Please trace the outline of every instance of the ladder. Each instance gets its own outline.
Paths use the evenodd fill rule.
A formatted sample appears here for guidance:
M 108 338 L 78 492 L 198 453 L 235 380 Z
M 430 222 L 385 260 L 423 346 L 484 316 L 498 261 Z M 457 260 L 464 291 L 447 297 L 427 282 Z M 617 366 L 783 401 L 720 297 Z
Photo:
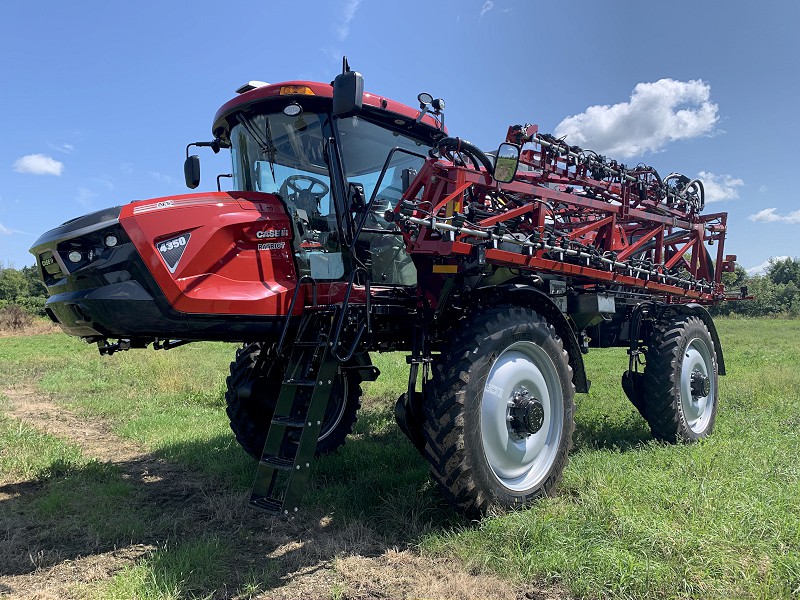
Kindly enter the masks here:
M 353 357 L 365 335 L 369 337 L 371 330 L 370 282 L 365 268 L 359 267 L 352 270 L 341 304 L 317 305 L 316 281 L 308 275 L 298 281 L 288 310 L 285 324 L 277 346 L 276 355 L 283 356 L 290 320 L 303 283 L 311 284 L 312 304 L 305 307 L 297 330 L 257 471 L 251 494 L 250 504 L 274 515 L 289 515 L 298 511 L 307 483 L 321 428 L 335 379 L 343 365 Z M 350 296 L 358 276 L 364 277 L 365 301 L 364 305 L 351 305 Z M 342 334 L 352 326 L 356 326 L 352 338 L 342 344 Z M 262 353 L 258 361 L 267 360 L 266 353 Z M 377 370 L 370 368 L 372 379 L 376 376 Z M 257 373 L 263 364 L 256 366 Z
M 311 465 L 334 380 L 338 373 L 340 362 L 331 350 L 330 345 L 338 311 L 336 306 L 316 306 L 305 308 L 289 357 L 288 364 L 257 470 L 250 501 L 252 505 L 275 515 L 289 515 L 298 511 L 309 477 Z

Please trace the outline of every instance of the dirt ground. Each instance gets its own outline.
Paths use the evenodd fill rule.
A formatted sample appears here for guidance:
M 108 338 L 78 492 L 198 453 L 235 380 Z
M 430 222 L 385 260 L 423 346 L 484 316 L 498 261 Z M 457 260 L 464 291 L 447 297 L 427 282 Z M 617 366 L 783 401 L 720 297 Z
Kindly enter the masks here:
M 40 430 L 77 444 L 88 457 L 116 465 L 128 480 L 144 491 L 146 501 L 166 512 L 171 525 L 169 539 L 178 543 L 217 533 L 220 537 L 235 536 L 237 542 L 232 564 L 268 569 L 276 575 L 268 590 L 253 595 L 234 574 L 210 594 L 215 598 L 274 598 L 278 599 L 321 598 L 362 599 L 523 599 L 558 600 L 568 597 L 561 589 L 516 586 L 486 574 L 467 572 L 459 561 L 423 557 L 411 549 L 389 547 L 364 523 L 333 527 L 325 515 L 305 515 L 290 521 L 258 514 L 248 508 L 244 495 L 216 488 L 211 480 L 153 456 L 131 442 L 117 437 L 101 422 L 84 420 L 31 389 L 2 389 L 10 401 L 9 415 Z M 38 481 L 16 481 L 0 485 L 0 503 L 12 507 L 11 518 L 0 524 L 0 597 L 50 599 L 83 598 L 92 585 L 110 580 L 121 569 L 134 564 L 157 549 L 164 532 L 158 531 L 114 548 L 103 547 L 95 540 L 59 535 L 36 526 L 24 512 L 25 499 L 44 484 Z

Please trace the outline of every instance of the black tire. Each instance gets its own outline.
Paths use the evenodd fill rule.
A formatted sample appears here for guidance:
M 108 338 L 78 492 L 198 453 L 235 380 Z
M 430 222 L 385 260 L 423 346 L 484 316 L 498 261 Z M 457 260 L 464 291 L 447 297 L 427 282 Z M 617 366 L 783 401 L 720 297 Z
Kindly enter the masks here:
M 679 315 L 665 318 L 656 324 L 648 348 L 644 373 L 644 394 L 642 412 L 655 438 L 671 443 L 695 441 L 708 436 L 713 430 L 718 407 L 718 367 L 714 344 L 708 329 L 699 317 Z M 692 383 L 693 377 L 699 380 Z M 698 371 L 702 377 L 695 376 Z
M 459 328 L 451 351 L 442 353 L 434 373 L 434 392 L 425 398 L 424 454 L 431 464 L 431 472 L 446 498 L 458 509 L 469 515 L 483 515 L 491 508 L 519 507 L 538 497 L 550 494 L 561 478 L 572 443 L 575 390 L 567 353 L 553 327 L 541 316 L 532 310 L 513 306 L 503 306 L 482 311 Z M 520 393 L 524 399 L 540 396 L 544 423 L 537 432 L 519 432 L 519 419 L 508 424 L 508 401 L 516 402 Z M 536 456 L 526 458 L 522 453 L 523 447 Z
M 238 442 L 249 455 L 257 459 L 261 457 L 269 426 L 281 387 L 286 366 L 278 364 L 261 377 L 255 378 L 254 371 L 258 357 L 263 347 L 261 343 L 251 343 L 237 350 L 236 357 L 230 366 L 230 374 L 226 380 L 227 388 L 225 397 L 230 425 Z M 338 375 L 333 385 L 331 397 L 322 425 L 315 455 L 329 454 L 344 444 L 356 420 L 362 392 L 360 385 L 361 379 L 357 372 L 351 372 L 348 376 Z M 243 400 L 238 392 L 240 387 L 256 378 L 248 398 Z

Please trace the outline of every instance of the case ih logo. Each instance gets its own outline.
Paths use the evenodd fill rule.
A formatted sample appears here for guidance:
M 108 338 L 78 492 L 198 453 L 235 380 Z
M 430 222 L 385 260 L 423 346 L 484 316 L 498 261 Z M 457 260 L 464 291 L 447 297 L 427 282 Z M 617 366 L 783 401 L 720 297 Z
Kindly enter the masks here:
M 256 239 L 271 239 L 283 237 L 288 237 L 289 233 L 288 229 L 284 228 L 285 229 L 274 229 L 264 230 L 256 232 Z

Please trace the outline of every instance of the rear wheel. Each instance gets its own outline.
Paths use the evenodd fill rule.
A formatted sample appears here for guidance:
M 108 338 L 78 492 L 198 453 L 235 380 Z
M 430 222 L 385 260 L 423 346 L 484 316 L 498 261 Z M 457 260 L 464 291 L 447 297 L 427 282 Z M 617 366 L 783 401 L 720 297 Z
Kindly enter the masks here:
M 277 364 L 259 375 L 255 373 L 257 360 L 263 348 L 262 343 L 252 343 L 238 349 L 235 360 L 231 363 L 225 396 L 230 424 L 238 442 L 247 453 L 260 460 L 270 423 L 280 391 L 286 364 Z M 338 375 L 332 387 L 331 395 L 321 428 L 316 450 L 317 455 L 329 454 L 343 445 L 357 418 L 357 411 L 360 406 L 361 380 L 357 372 L 351 372 L 348 376 Z M 241 387 L 246 385 L 250 386 L 249 394 L 240 394 Z
M 644 398 L 643 413 L 655 438 L 672 443 L 696 441 L 710 434 L 715 422 L 718 405 L 718 371 L 715 347 L 707 327 L 699 317 L 680 315 L 664 319 L 657 324 L 649 345 L 644 376 Z
M 553 328 L 545 319 L 532 310 L 509 306 L 487 310 L 461 327 L 451 351 L 443 354 L 435 372 L 435 393 L 425 399 L 425 455 L 431 463 L 432 474 L 451 503 L 468 514 L 484 514 L 492 506 L 506 508 L 520 506 L 533 499 L 550 493 L 561 478 L 572 442 L 574 405 L 574 387 L 567 354 Z

